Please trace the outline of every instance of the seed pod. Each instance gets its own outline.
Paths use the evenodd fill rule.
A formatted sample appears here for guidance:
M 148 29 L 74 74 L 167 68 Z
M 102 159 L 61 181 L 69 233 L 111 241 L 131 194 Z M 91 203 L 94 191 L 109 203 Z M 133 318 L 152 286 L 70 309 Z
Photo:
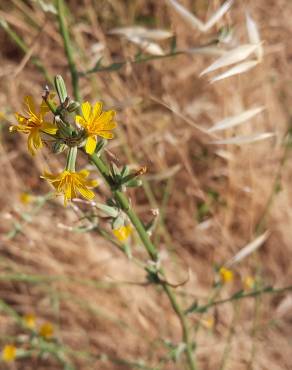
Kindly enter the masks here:
M 68 96 L 66 88 L 65 83 L 61 75 L 56 75 L 55 79 L 54 80 L 55 86 L 58 96 L 60 100 L 60 103 L 63 104 Z
M 80 104 L 79 103 L 75 101 L 71 101 L 67 107 L 67 111 L 71 113 L 77 110 L 80 106 Z

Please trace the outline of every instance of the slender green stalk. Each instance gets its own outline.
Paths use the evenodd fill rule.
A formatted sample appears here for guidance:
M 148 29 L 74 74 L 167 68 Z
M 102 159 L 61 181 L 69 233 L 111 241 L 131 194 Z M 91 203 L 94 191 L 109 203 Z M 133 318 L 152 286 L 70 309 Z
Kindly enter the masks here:
M 96 166 L 112 191 L 113 195 L 123 211 L 129 218 L 136 230 L 151 259 L 154 261 L 158 261 L 158 252 L 145 229 L 143 224 L 140 219 L 132 208 L 128 199 L 121 191 L 114 188 L 107 165 L 95 154 L 88 157 Z M 63 0 L 57 0 L 57 7 L 60 32 L 62 36 L 66 55 L 71 74 L 71 79 L 75 100 L 81 101 L 79 86 L 79 77 L 74 58 L 69 33 L 65 23 L 65 9 Z M 188 328 L 185 316 L 177 301 L 174 293 L 167 283 L 159 279 L 158 280 L 166 293 L 171 303 L 173 308 L 179 319 L 182 327 L 183 335 L 183 339 L 186 344 L 186 348 L 187 358 L 190 370 L 195 370 L 196 368 L 192 353 L 192 347 L 190 341 Z M 163 275 L 163 270 L 159 272 Z
M 67 58 L 70 71 L 74 97 L 76 101 L 81 101 L 81 98 L 79 86 L 79 78 L 77 69 L 74 61 L 73 50 L 71 43 L 70 36 L 66 25 L 65 16 L 65 6 L 63 0 L 57 0 L 57 4 L 58 18 L 61 36 L 62 36 L 63 40 L 64 47 Z
M 122 209 L 127 215 L 135 228 L 149 255 L 153 261 L 157 261 L 158 255 L 157 249 L 151 241 L 140 219 L 132 208 L 128 199 L 121 191 L 112 190 L 116 200 L 120 205 Z M 182 329 L 183 340 L 186 345 L 186 353 L 189 366 L 190 370 L 195 370 L 196 366 L 193 357 L 192 350 L 192 346 L 189 335 L 189 331 L 186 317 L 183 311 L 178 303 L 174 292 L 166 282 L 160 280 L 159 283 L 167 295 L 172 306 L 176 314 L 179 319 Z M 90 160 L 94 163 L 106 181 L 110 188 L 111 184 L 109 180 L 109 171 L 107 167 L 101 159 L 96 155 L 96 154 L 90 155 Z M 163 274 L 163 271 L 160 272 Z
M 200 313 L 205 312 L 209 309 L 214 306 L 216 306 L 230 302 L 243 299 L 246 298 L 254 297 L 258 296 L 262 294 L 280 294 L 292 290 L 292 285 L 281 288 L 273 288 L 270 286 L 255 290 L 251 291 L 252 292 L 245 293 L 242 291 L 240 291 L 228 298 L 220 300 L 212 301 L 205 305 L 199 306 L 192 306 L 185 311 L 185 313 L 189 314 L 193 312 L 197 312 Z

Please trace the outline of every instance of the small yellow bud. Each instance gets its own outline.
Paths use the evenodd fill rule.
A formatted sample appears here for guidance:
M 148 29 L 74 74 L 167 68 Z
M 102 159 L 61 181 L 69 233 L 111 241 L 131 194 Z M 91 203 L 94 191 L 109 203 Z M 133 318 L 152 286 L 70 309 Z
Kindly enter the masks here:
M 54 334 L 54 330 L 53 325 L 49 322 L 45 322 L 45 323 L 41 325 L 39 332 L 40 335 L 46 339 L 50 339 L 53 335 Z
M 30 329 L 34 329 L 36 326 L 36 316 L 32 313 L 28 314 L 27 314 L 23 316 L 23 320 L 26 326 Z
M 228 283 L 234 280 L 234 275 L 232 271 L 224 267 L 221 267 L 219 271 L 221 281 L 223 284 Z
M 246 290 L 252 290 L 254 288 L 255 284 L 255 279 L 251 276 L 247 276 L 243 278 L 243 283 L 245 291 Z
M 207 318 L 202 320 L 201 322 L 203 326 L 207 329 L 212 329 L 214 326 L 215 321 L 213 317 L 209 317 Z
M 113 233 L 117 239 L 121 242 L 125 242 L 128 239 L 132 232 L 132 226 L 130 225 L 126 225 L 128 226 L 122 226 L 118 228 L 113 230 Z
M 10 344 L 6 345 L 5 345 L 2 352 L 2 359 L 3 361 L 8 363 L 14 361 L 16 357 L 16 347 L 14 345 Z
M 31 194 L 24 192 L 20 194 L 20 202 L 25 205 L 26 205 L 32 202 L 33 198 L 33 196 Z

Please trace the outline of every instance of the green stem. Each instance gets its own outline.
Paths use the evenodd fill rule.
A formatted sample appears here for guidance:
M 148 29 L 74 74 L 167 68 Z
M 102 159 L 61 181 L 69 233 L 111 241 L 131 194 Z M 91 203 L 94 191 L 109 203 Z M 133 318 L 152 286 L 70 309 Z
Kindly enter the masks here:
M 174 292 L 167 283 L 163 282 L 161 282 L 161 284 L 168 297 L 175 312 L 180 321 L 180 322 L 182 329 L 183 340 L 186 345 L 186 354 L 190 370 L 196 370 L 196 365 L 193 357 L 191 340 L 189 334 L 189 330 L 187 322 L 186 316 L 181 308 L 178 303 Z
M 73 53 L 73 49 L 71 43 L 70 36 L 66 25 L 65 18 L 65 8 L 63 0 L 57 0 L 57 6 L 58 18 L 61 36 L 62 36 L 63 40 L 64 47 L 70 71 L 74 97 L 76 101 L 80 102 L 81 98 L 79 86 L 79 78 L 77 69 L 74 60 Z
M 67 158 L 66 169 L 67 171 L 71 172 L 75 172 L 75 166 L 77 154 L 78 149 L 75 145 L 74 147 L 70 147 Z
M 140 219 L 132 208 L 128 199 L 123 192 L 112 189 L 112 185 L 109 176 L 109 171 L 107 167 L 98 155 L 94 154 L 90 156 L 90 160 L 93 162 L 100 172 L 111 189 L 117 202 L 128 217 L 135 228 L 149 255 L 153 261 L 157 261 L 158 257 L 158 252 L 155 246 L 151 241 Z M 167 295 L 172 306 L 180 322 L 182 329 L 183 340 L 186 345 L 186 353 L 189 366 L 189 370 L 195 370 L 196 366 L 193 357 L 192 350 L 192 346 L 189 335 L 189 331 L 187 321 L 185 314 L 178 303 L 174 292 L 168 284 L 164 280 L 159 280 L 159 284 L 160 284 Z M 159 272 L 163 274 L 163 270 Z
M 185 310 L 185 314 L 189 314 L 195 312 L 201 313 L 205 312 L 209 309 L 214 306 L 216 306 L 230 302 L 243 299 L 246 298 L 255 297 L 262 294 L 280 294 L 292 290 L 292 285 L 281 288 L 276 288 L 276 289 L 269 286 L 246 293 L 240 291 L 228 298 L 220 300 L 212 301 L 205 305 L 199 306 L 196 305 L 192 307 L 192 305 L 189 309 Z

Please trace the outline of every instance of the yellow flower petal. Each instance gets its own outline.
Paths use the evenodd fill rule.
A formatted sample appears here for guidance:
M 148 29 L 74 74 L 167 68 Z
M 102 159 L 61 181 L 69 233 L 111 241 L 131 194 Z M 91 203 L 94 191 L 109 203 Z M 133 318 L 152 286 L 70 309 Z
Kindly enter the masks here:
M 2 359 L 3 361 L 8 363 L 14 361 L 16 357 L 16 351 L 17 351 L 15 346 L 11 344 L 7 344 L 9 345 L 5 345 L 2 352 Z
M 112 133 L 109 131 L 99 131 L 98 134 L 100 137 L 107 139 L 112 139 L 114 137 L 113 133 Z
M 224 267 L 221 267 L 219 271 L 219 273 L 222 283 L 228 283 L 232 281 L 233 281 L 234 277 L 233 271 L 230 270 Z
M 91 154 L 90 155 L 94 153 L 96 146 L 96 140 L 94 136 L 89 136 L 87 139 L 85 149 L 87 154 Z
M 25 102 L 26 108 L 27 106 L 28 112 L 29 114 L 35 116 L 36 114 L 36 110 L 34 101 L 32 97 L 33 96 L 26 96 L 24 100 Z
M 91 106 L 89 102 L 85 102 L 83 103 L 82 103 L 81 107 L 82 113 L 83 115 L 85 120 L 88 121 L 90 117 L 91 110 Z
M 88 188 L 81 186 L 79 186 L 78 189 L 79 193 L 86 199 L 91 200 L 95 197 L 95 193 L 91 190 L 88 189 Z
M 41 325 L 39 332 L 40 335 L 46 339 L 50 339 L 53 335 L 54 334 L 54 330 L 53 325 L 49 322 L 45 322 L 45 323 Z
M 113 230 L 113 233 L 117 239 L 121 242 L 125 242 L 129 237 L 131 234 L 133 230 L 131 225 L 126 225 L 128 226 L 122 226 L 118 228 Z
M 96 102 L 93 108 L 93 112 L 92 116 L 93 120 L 97 119 L 100 115 L 102 113 L 102 109 L 103 105 L 102 102 Z
M 42 131 L 46 132 L 44 133 L 52 134 L 52 135 L 56 134 L 57 130 L 57 127 L 53 124 L 48 122 L 44 122 L 42 126 Z
M 84 169 L 80 171 L 79 170 L 79 175 L 84 178 L 87 178 L 88 177 L 90 173 L 89 170 Z
M 32 314 L 26 314 L 23 318 L 23 320 L 25 324 L 28 328 L 33 329 L 36 327 L 36 317 L 35 315 L 31 313 Z
M 80 125 L 84 127 L 86 127 L 86 122 L 82 116 L 78 115 L 76 115 L 75 118 L 75 122 Z

